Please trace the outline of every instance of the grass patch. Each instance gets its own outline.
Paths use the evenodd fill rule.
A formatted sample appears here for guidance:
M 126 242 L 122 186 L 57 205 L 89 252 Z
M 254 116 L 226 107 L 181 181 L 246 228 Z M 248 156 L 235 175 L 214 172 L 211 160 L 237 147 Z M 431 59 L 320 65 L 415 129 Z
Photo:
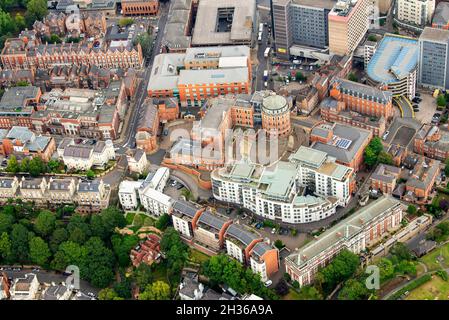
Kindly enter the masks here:
M 449 282 L 443 281 L 438 275 L 434 275 L 430 281 L 424 284 L 412 291 L 410 293 L 405 300 L 449 300 Z
M 134 212 L 131 212 L 127 213 L 125 217 L 128 225 L 132 225 L 134 218 L 136 214 Z
M 295 290 L 291 288 L 290 287 L 289 293 L 282 298 L 284 300 L 301 300 L 301 298 L 298 292 Z
M 430 271 L 448 267 L 449 265 L 449 244 L 447 244 L 439 248 L 438 248 L 429 253 L 421 258 L 419 259 L 424 263 L 425 263 Z M 441 263 L 437 259 L 440 255 L 442 256 Z
M 209 260 L 210 257 L 207 255 L 195 249 L 190 248 L 189 253 L 189 260 L 192 262 L 196 263 L 201 264 L 206 261 Z
M 161 261 L 160 263 L 155 263 L 151 266 L 152 268 L 152 274 L 154 278 L 153 282 L 158 281 L 162 281 L 167 282 L 167 266 L 165 261 Z

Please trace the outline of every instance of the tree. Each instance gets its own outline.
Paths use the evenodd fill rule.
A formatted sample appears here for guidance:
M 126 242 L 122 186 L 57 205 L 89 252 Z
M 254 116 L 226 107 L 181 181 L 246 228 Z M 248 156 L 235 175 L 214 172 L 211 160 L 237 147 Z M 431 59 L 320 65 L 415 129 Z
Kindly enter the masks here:
M 406 275 L 415 276 L 417 272 L 415 263 L 411 261 L 401 260 L 397 266 L 396 264 L 395 270 L 398 274 L 402 274 Z
M 285 246 L 281 240 L 279 239 L 277 239 L 274 243 L 275 247 L 280 250 L 281 249 Z
M 110 288 L 105 288 L 101 290 L 100 290 L 98 295 L 98 299 L 101 300 L 125 300 L 119 296 L 115 291 L 114 289 Z
M 368 298 L 371 292 L 367 289 L 365 284 L 355 279 L 349 279 L 345 284 L 339 294 L 338 297 L 339 300 L 364 300 Z
M 378 162 L 381 163 L 389 165 L 391 165 L 395 162 L 393 162 L 393 158 L 391 154 L 387 152 L 383 151 L 381 151 L 378 156 Z
M 67 241 L 68 237 L 68 233 L 65 228 L 58 228 L 54 230 L 50 238 L 50 242 L 49 245 L 52 252 L 57 252 L 59 245 L 64 242 Z
M 351 72 L 351 73 L 348 74 L 348 80 L 355 82 L 358 82 L 358 78 L 355 74 Z
M 407 260 L 408 261 L 413 259 L 413 256 L 410 250 L 402 243 L 398 242 L 390 249 L 390 253 L 393 257 L 397 261 Z
M 22 159 L 20 163 L 20 172 L 29 172 L 29 166 L 30 160 L 27 156 L 26 158 Z
M 19 80 L 21 81 L 17 81 L 15 84 L 16 86 L 21 87 L 25 87 L 30 85 L 28 81 L 26 80 Z
M 162 231 L 166 229 L 170 221 L 170 218 L 168 214 L 162 214 L 164 215 L 160 216 L 156 222 L 155 227 Z
M 26 6 L 27 10 L 26 9 L 25 21 L 26 19 L 28 25 L 30 26 L 37 20 L 42 20 L 42 18 L 46 16 L 48 11 L 47 6 L 47 4 L 45 0 L 29 0 Z
M 115 228 L 122 228 L 126 226 L 126 219 L 124 215 L 120 210 L 115 207 L 109 207 L 103 210 L 102 210 L 100 214 L 105 230 L 108 234 L 112 234 L 114 232 Z
M 448 157 L 445 161 L 445 167 L 444 171 L 446 176 L 449 176 L 449 159 Z
M 134 248 L 138 244 L 139 240 L 138 235 L 128 235 L 122 236 L 115 234 L 111 237 L 112 246 L 118 262 L 121 267 L 127 267 L 130 263 L 130 259 L 129 254 L 132 248 Z
M 119 24 L 120 27 L 125 27 L 133 24 L 134 22 L 135 21 L 131 18 L 124 18 L 120 19 L 118 24 Z
M 157 281 L 153 283 L 148 285 L 147 286 L 143 292 L 139 294 L 139 300 L 169 300 L 170 298 L 170 286 L 165 282 L 161 281 Z
M 383 146 L 381 141 L 379 137 L 374 137 L 365 149 L 364 154 L 364 160 L 365 164 L 369 167 L 373 167 L 378 161 L 379 154 L 383 151 Z
M 368 36 L 367 40 L 373 42 L 377 42 L 377 37 L 374 35 L 372 34 Z
M 441 107 L 445 107 L 447 103 L 445 95 L 441 94 L 439 95 L 438 96 L 436 102 L 437 102 L 437 106 Z
M 71 265 L 71 264 L 75 265 L 80 266 L 84 259 L 87 254 L 86 249 L 77 243 L 70 241 L 62 242 L 58 250 L 54 256 L 54 258 L 51 264 L 52 268 L 56 270 L 65 270 L 67 266 Z
M 21 30 L 25 29 L 26 25 L 26 22 L 24 16 L 19 13 L 17 13 L 14 18 L 14 20 L 17 30 Z
M 8 9 L 16 5 L 18 3 L 14 0 L 1 0 L 0 3 L 0 8 L 4 9 Z
M 439 205 L 440 209 L 445 212 L 449 209 L 449 201 L 445 199 L 441 199 L 443 200 L 440 200 Z
M 7 232 L 3 232 L 0 236 L 0 262 L 1 260 L 5 260 L 5 261 L 9 259 L 11 255 L 11 247 L 12 249 L 11 241 Z
M 55 227 L 56 218 L 52 212 L 47 210 L 42 210 L 37 217 L 34 226 L 36 233 L 44 237 L 46 237 L 52 233 Z
M 194 198 L 193 194 L 189 189 L 185 188 L 184 187 L 181 191 L 181 195 L 184 196 L 187 201 L 192 200 L 194 200 Z
M 9 13 L 5 12 L 1 9 L 0 10 L 0 34 L 3 35 L 12 34 L 16 32 L 17 31 L 16 26 L 13 19 L 10 15 Z
M 19 164 L 16 157 L 13 155 L 11 155 L 10 158 L 7 163 L 6 171 L 8 172 L 15 173 L 19 172 Z
M 144 288 L 153 281 L 153 277 L 151 269 L 147 264 L 141 263 L 136 269 L 133 273 L 133 278 L 135 282 L 138 286 L 140 288 Z
M 114 275 L 113 271 L 115 262 L 113 253 L 110 249 L 106 247 L 101 239 L 97 237 L 92 237 L 87 241 L 83 247 L 86 253 L 81 262 L 80 269 L 81 276 L 98 288 L 103 288 L 109 285 L 113 281 Z
M 87 169 L 86 176 L 89 180 L 93 180 L 95 177 L 95 172 L 93 170 L 89 169 L 88 171 Z
M 277 284 L 275 288 L 276 293 L 281 296 L 282 296 L 286 295 L 289 291 L 289 288 L 285 280 L 280 280 Z
M 29 241 L 30 255 L 31 261 L 41 266 L 45 265 L 50 257 L 51 257 L 51 253 L 47 243 L 41 238 L 39 237 L 34 237 Z
M 153 44 L 153 37 L 147 32 L 145 33 L 139 34 L 135 39 L 133 44 L 136 46 L 139 44 L 142 50 L 142 53 L 145 58 L 149 58 L 151 55 Z
M 298 292 L 299 300 L 322 300 L 323 298 L 323 296 L 321 294 L 315 287 L 311 286 L 302 286 Z
M 132 296 L 132 291 L 131 293 L 132 288 L 131 287 L 131 283 L 129 279 L 122 274 L 121 275 L 121 281 L 114 284 L 114 290 L 117 294 L 119 297 L 123 297 L 125 299 L 130 299 Z
M 7 232 L 9 232 L 11 228 L 14 223 L 14 218 L 12 215 L 3 213 L 0 213 L 0 233 Z
M 417 209 L 415 205 L 409 204 L 411 205 L 408 205 L 407 209 L 407 213 L 411 215 L 415 215 L 417 213 Z
M 329 293 L 334 289 L 337 284 L 350 278 L 355 272 L 359 264 L 359 257 L 355 254 L 348 250 L 344 250 L 339 253 L 331 263 L 327 266 L 318 271 L 317 276 L 317 280 L 320 286 L 325 293 Z
M 69 234 L 69 241 L 73 241 L 78 243 L 81 244 L 85 243 L 90 236 L 91 235 L 91 231 L 89 225 L 86 221 L 86 218 L 78 214 L 76 214 L 71 216 L 70 220 L 67 226 L 67 230 Z
M 188 249 L 185 243 L 181 239 L 178 232 L 174 228 L 170 227 L 167 228 L 162 237 L 160 245 L 161 251 L 165 254 L 167 262 L 168 270 L 169 275 L 175 276 L 179 276 L 184 264 L 188 257 Z
M 43 161 L 40 157 L 36 156 L 34 157 L 33 157 L 29 164 L 29 172 L 33 177 L 37 177 L 38 176 L 46 171 L 46 169 L 45 165 Z M 32 1 L 34 0 L 30 0 Z
M 303 74 L 302 72 L 298 71 L 297 71 L 295 75 L 296 81 L 302 81 L 302 82 L 306 80 L 307 79 Z
M 10 235 L 11 243 L 11 251 L 15 261 L 22 263 L 27 262 L 29 258 L 29 236 L 31 236 L 28 231 L 26 227 L 21 224 L 14 224 Z
M 51 159 L 47 164 L 48 167 L 50 172 L 58 172 L 61 166 L 61 162 L 60 162 L 57 160 Z
M 377 267 L 379 268 L 380 277 L 380 281 L 383 282 L 393 277 L 394 275 L 394 266 L 390 259 L 384 258 L 383 258 L 377 263 Z

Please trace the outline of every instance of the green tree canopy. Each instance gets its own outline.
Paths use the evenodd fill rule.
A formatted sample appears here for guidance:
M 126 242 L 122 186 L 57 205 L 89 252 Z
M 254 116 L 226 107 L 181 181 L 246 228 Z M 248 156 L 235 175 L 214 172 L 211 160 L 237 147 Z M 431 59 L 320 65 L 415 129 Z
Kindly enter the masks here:
M 55 215 L 50 211 L 46 210 L 42 210 L 37 217 L 34 226 L 36 233 L 44 237 L 46 237 L 52 233 L 55 227 L 56 219 Z
M 31 261 L 41 266 L 44 266 L 47 262 L 50 257 L 51 257 L 51 253 L 47 243 L 41 238 L 39 237 L 34 237 L 29 241 L 30 255 Z
M 370 296 L 370 292 L 367 288 L 365 284 L 355 279 L 349 279 L 344 285 L 339 294 L 338 297 L 339 300 L 365 300 Z
M 42 18 L 46 16 L 48 12 L 47 6 L 47 2 L 44 0 L 30 0 L 27 2 L 26 9 L 27 7 L 25 18 L 25 19 L 30 27 L 36 20 L 42 20 Z
M 147 285 L 147 286 L 143 292 L 139 294 L 139 300 L 166 300 L 170 299 L 170 286 L 165 282 L 161 281 L 157 281 L 155 282 Z
M 6 171 L 8 172 L 15 173 L 19 172 L 20 167 L 16 157 L 13 155 L 11 155 L 7 163 Z

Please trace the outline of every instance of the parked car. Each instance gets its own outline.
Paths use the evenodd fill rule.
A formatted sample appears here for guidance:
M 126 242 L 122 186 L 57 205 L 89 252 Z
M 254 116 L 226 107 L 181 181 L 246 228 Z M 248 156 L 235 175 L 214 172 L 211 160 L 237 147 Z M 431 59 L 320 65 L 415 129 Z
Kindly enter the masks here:
M 276 228 L 272 228 L 271 233 L 271 234 L 275 234 L 276 232 Z
M 177 188 L 177 190 L 179 190 L 185 187 L 184 186 L 183 184 L 179 184 Z
M 382 139 L 385 140 L 386 140 L 387 136 L 388 138 L 389 132 L 390 131 L 386 131 L 383 136 Z
M 271 286 L 273 282 L 271 281 L 273 280 L 266 280 L 268 281 L 264 282 L 264 286 L 267 287 Z

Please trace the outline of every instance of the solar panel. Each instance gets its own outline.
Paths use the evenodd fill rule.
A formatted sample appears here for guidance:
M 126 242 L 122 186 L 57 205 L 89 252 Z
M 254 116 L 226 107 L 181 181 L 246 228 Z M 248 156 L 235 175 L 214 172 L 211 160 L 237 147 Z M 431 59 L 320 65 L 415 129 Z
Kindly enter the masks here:
M 229 228 L 227 232 L 227 233 L 240 241 L 247 246 L 254 240 L 261 237 L 259 237 L 233 224 Z
M 347 150 L 351 144 L 352 142 L 352 141 L 348 139 L 340 138 L 335 144 L 337 147 Z

